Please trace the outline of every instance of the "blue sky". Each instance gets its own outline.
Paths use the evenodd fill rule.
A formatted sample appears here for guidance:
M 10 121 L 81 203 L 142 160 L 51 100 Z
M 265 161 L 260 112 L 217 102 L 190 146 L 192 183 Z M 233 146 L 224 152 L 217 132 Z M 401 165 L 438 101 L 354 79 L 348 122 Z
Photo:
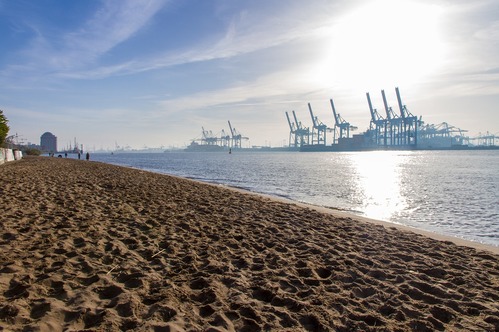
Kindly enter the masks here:
M 295 110 L 301 122 L 311 127 L 307 104 L 311 103 L 316 116 L 329 127 L 334 125 L 329 99 L 333 99 L 340 115 L 363 131 L 369 126 L 369 110 L 364 93 L 370 92 L 375 108 L 384 113 L 380 90 L 385 89 L 390 106 L 398 111 L 394 88 L 399 86 L 404 103 L 413 114 L 421 116 L 426 123 L 446 122 L 469 131 L 471 136 L 486 132 L 499 133 L 499 3 L 495 0 L 458 1 L 390 0 L 240 0 L 111 0 L 107 1 L 85 0 L 0 0 L 0 34 L 2 38 L 0 57 L 0 107 L 9 120 L 10 134 L 16 133 L 24 140 L 37 143 L 44 132 L 49 131 L 58 137 L 59 147 L 66 146 L 75 139 L 89 149 L 114 148 L 115 144 L 134 148 L 168 146 L 180 147 L 201 136 L 201 126 L 215 133 L 228 129 L 227 120 L 241 133 L 250 138 L 249 144 L 280 146 L 287 141 L 289 129 L 284 112 Z

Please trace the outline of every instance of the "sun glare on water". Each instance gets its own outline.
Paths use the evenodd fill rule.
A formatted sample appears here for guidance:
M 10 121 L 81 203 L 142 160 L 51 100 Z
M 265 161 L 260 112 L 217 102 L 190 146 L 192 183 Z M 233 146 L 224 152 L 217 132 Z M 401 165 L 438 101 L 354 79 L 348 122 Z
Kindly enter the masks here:
M 423 79 L 437 70 L 442 61 L 444 53 L 444 48 L 439 27 L 441 12 L 439 8 L 434 5 L 403 0 L 380 0 L 369 2 L 353 10 L 322 31 L 321 57 L 314 72 L 316 81 L 326 86 L 339 85 L 346 87 L 362 89 L 390 87 L 398 85 L 410 85 Z
M 403 183 L 400 172 L 401 166 L 406 161 L 406 157 L 395 152 L 386 151 L 368 152 L 358 154 L 353 154 L 349 156 L 355 170 L 356 196 L 362 198 L 362 209 L 366 216 L 372 218 L 382 220 L 390 220 L 401 212 L 407 208 L 406 200 L 401 193 Z

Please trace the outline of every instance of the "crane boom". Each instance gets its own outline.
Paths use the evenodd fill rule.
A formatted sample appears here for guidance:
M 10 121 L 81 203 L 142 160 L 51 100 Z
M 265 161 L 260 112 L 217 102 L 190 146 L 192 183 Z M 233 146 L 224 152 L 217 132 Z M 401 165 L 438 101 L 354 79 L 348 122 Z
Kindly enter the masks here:
M 405 108 L 402 103 L 398 87 L 395 88 L 395 89 L 397 97 L 399 108 L 401 115 L 401 116 L 404 120 L 406 118 L 405 109 Z
M 336 112 L 333 101 L 331 98 L 330 101 L 333 113 L 335 120 L 336 125 L 339 126 L 340 124 L 340 120 Z
M 366 94 L 367 98 L 370 111 L 371 115 L 372 121 L 376 121 L 378 119 L 376 119 L 374 111 L 370 97 L 369 92 L 366 92 Z
M 366 94 L 368 102 L 372 120 L 373 123 L 377 123 L 384 120 L 382 116 L 378 113 L 376 109 L 373 108 L 369 93 L 367 92 Z
M 392 118 L 390 110 L 388 106 L 388 105 L 386 97 L 384 90 L 381 90 L 382 97 L 384 105 L 387 118 L 389 121 Z
M 308 106 L 310 114 L 312 119 L 314 129 L 315 128 L 317 128 L 316 118 L 315 118 L 312 110 L 311 105 L 312 104 L 308 103 Z
M 294 132 L 295 131 L 293 127 L 293 125 L 290 119 L 288 112 L 287 111 L 285 112 L 286 116 L 291 132 Z
M 229 129 L 230 127 L 231 136 L 234 137 L 235 135 L 232 127 L 230 121 L 228 121 Z
M 301 125 L 300 121 L 299 123 L 295 112 L 294 110 L 292 111 L 295 121 L 295 123 L 297 127 L 297 129 L 301 129 Z

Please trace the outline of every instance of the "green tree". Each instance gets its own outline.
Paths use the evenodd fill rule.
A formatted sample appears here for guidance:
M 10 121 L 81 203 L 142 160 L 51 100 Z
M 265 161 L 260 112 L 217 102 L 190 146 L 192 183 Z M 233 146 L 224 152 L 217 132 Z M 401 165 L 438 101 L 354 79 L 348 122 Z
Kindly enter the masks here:
M 8 121 L 6 117 L 4 115 L 2 110 L 0 110 L 0 146 L 3 146 L 5 142 L 5 140 L 8 134 L 9 130 L 9 126 L 7 125 Z

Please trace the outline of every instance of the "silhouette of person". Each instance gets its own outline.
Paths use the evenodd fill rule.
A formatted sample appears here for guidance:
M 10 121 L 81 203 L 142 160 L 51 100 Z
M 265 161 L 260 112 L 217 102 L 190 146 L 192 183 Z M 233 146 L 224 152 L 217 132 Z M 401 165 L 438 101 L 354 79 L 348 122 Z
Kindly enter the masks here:
M 86 157 L 87 162 L 90 158 L 90 155 L 87 151 L 86 156 Z

